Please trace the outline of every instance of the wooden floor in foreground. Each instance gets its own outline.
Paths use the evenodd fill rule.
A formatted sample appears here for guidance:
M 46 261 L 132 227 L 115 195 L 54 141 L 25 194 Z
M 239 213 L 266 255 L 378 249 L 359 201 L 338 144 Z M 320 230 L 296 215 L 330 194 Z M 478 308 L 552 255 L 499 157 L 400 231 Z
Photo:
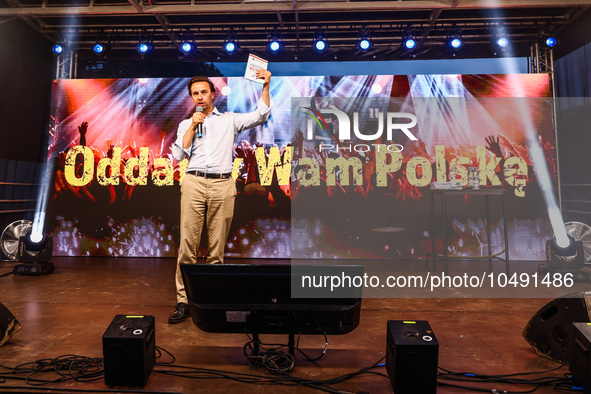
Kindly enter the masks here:
M 163 374 L 164 370 L 175 370 L 171 365 L 156 365 L 145 387 L 132 389 L 150 392 L 203 393 L 304 393 L 321 392 L 313 388 L 300 386 L 272 385 L 264 381 L 276 377 L 262 368 L 252 371 L 242 349 L 249 338 L 243 334 L 214 334 L 200 331 L 190 319 L 172 326 L 167 320 L 176 303 L 173 278 L 176 266 L 174 259 L 55 257 L 55 273 L 44 277 L 10 275 L 0 278 L 0 302 L 14 314 L 22 326 L 21 330 L 0 348 L 0 364 L 9 367 L 70 354 L 95 358 L 102 358 L 102 335 L 117 314 L 154 315 L 156 345 L 173 354 L 177 365 L 261 376 L 258 383 L 244 383 L 222 378 L 193 378 Z M 383 358 L 386 352 L 386 321 L 391 320 L 428 320 L 439 342 L 439 366 L 449 370 L 492 375 L 540 371 L 555 368 L 559 364 L 538 356 L 522 337 L 523 328 L 532 316 L 551 299 L 532 298 L 494 299 L 448 298 L 411 298 L 407 299 L 363 299 L 360 325 L 350 334 L 328 337 L 328 350 L 321 360 L 312 363 L 298 354 L 292 375 L 308 379 L 328 379 L 351 373 L 374 364 Z M 378 367 L 371 372 L 331 386 L 344 392 L 359 393 L 387 393 L 392 391 L 385 367 Z M 50 387 L 66 388 L 76 392 L 113 389 L 122 392 L 133 388 L 105 386 L 103 379 L 89 382 L 68 381 L 30 387 L 28 392 L 45 392 Z M 325 345 L 323 336 L 301 336 L 298 346 L 312 357 L 320 355 Z M 456 384 L 519 391 L 525 391 L 534 387 L 467 382 L 449 382 Z M 26 386 L 26 382 L 4 378 L 0 385 L 0 392 L 17 391 L 6 387 Z M 272 343 L 287 343 L 287 335 L 262 335 L 262 341 Z M 556 371 L 524 378 L 544 376 L 563 376 L 569 369 L 564 367 Z M 465 389 L 439 386 L 438 393 L 469 392 Z M 0 274 L 11 271 L 12 263 L 0 263 Z M 535 392 L 541 393 L 555 392 L 551 387 L 542 387 Z M 171 358 L 165 354 L 158 361 L 167 361 Z M 0 373 L 10 372 L 2 368 Z

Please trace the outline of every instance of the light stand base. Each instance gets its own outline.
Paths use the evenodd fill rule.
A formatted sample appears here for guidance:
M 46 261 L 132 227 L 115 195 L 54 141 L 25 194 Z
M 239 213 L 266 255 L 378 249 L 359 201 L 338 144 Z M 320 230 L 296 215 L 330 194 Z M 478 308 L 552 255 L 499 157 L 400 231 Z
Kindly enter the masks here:
M 574 241 L 571 236 L 573 243 L 569 247 L 567 255 L 561 255 L 566 250 L 560 250 L 556 251 L 555 239 L 547 240 L 546 245 L 546 263 L 539 266 L 537 271 L 539 275 L 543 277 L 548 273 L 552 275 L 556 273 L 563 275 L 570 274 L 574 282 L 591 282 L 591 265 L 585 263 L 584 249 L 582 241 Z
M 31 263 L 19 264 L 14 267 L 13 273 L 16 275 L 30 275 L 39 276 L 48 275 L 54 272 L 54 264 L 51 262 L 41 262 L 37 263 Z
M 544 278 L 546 274 L 550 273 L 551 274 L 558 273 L 562 275 L 571 274 L 574 282 L 591 282 L 591 268 L 585 267 L 579 269 L 575 268 L 560 268 L 554 267 L 547 265 L 539 265 L 537 272 L 540 277 Z

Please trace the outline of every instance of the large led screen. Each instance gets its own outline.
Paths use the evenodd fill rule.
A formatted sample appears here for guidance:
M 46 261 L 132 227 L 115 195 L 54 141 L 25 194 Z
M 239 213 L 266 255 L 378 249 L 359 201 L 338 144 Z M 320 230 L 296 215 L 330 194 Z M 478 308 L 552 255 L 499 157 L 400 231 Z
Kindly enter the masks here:
M 542 159 L 553 181 L 556 177 L 552 109 L 547 75 L 518 75 L 322 76 L 300 77 L 272 77 L 271 90 L 273 108 L 268 123 L 237 135 L 233 175 L 238 189 L 234 219 L 226 247 L 226 256 L 253 258 L 332 258 L 423 259 L 432 248 L 430 189 L 437 182 L 448 181 L 452 166 L 458 179 L 466 185 L 470 168 L 478 169 L 479 188 L 505 188 L 511 259 L 529 260 L 544 259 L 544 243 L 552 234 L 536 174 L 537 163 L 531 155 L 532 137 L 542 150 Z M 48 211 L 48 230 L 53 235 L 55 255 L 92 256 L 176 256 L 179 237 L 179 188 L 187 163 L 173 160 L 171 150 L 179 123 L 195 112 L 186 85 L 188 78 L 144 79 L 58 80 L 53 84 L 48 156 L 55 169 Z M 503 214 L 491 200 L 491 251 L 487 246 L 483 202 L 475 195 L 448 201 L 446 228 L 450 255 L 486 255 L 503 250 Z M 381 117 L 390 112 L 412 114 L 418 121 L 408 129 L 414 140 L 399 129 L 367 141 L 351 130 L 353 138 L 345 144 L 338 113 L 329 109 L 350 106 L 358 112 L 361 120 L 351 118 L 351 127 L 377 128 Z M 242 78 L 211 78 L 216 88 L 215 105 L 220 111 L 246 112 L 255 109 L 262 86 Z M 441 234 L 435 234 L 437 248 L 442 248 Z M 384 118 L 384 131 L 389 120 Z

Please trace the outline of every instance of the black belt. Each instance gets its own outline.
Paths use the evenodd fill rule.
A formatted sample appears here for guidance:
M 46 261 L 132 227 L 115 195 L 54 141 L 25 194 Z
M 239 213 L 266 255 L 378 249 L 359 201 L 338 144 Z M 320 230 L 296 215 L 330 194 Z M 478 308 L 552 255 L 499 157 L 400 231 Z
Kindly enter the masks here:
M 217 173 L 207 173 L 199 171 L 188 171 L 185 173 L 193 175 L 208 178 L 221 179 L 225 179 L 230 178 L 231 174 L 232 173 L 225 173 L 221 174 Z

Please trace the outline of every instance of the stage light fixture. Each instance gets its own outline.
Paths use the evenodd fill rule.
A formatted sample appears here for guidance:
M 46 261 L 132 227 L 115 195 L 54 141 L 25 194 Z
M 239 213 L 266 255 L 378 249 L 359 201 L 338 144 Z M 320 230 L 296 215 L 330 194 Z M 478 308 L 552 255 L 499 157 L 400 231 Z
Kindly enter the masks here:
M 193 49 L 193 44 L 188 42 L 184 42 L 183 44 L 182 42 L 181 48 L 182 52 L 186 54 L 190 53 Z
M 54 54 L 58 55 L 62 53 L 64 49 L 63 45 L 58 43 L 57 43 L 53 45 L 52 50 Z
M 495 34 L 493 36 L 493 41 L 495 45 L 498 49 L 503 50 L 507 48 L 510 44 L 510 40 L 508 36 L 504 27 L 501 26 L 496 28 Z
M 105 40 L 97 40 L 92 48 L 93 52 L 98 56 L 101 56 L 106 54 L 109 50 L 111 46 L 110 43 Z
M 544 41 L 546 46 L 550 48 L 551 48 L 557 45 L 558 44 L 558 40 L 553 36 L 547 36 Z
M 409 29 L 403 34 L 402 39 L 402 48 L 408 51 L 411 51 L 418 48 L 419 43 L 415 33 L 413 29 Z
M 274 53 L 278 53 L 282 48 L 283 46 L 280 33 L 275 32 L 269 35 L 269 36 L 267 48 L 268 48 L 270 52 Z
M 93 50 L 96 54 L 100 54 L 104 52 L 105 48 L 105 47 L 102 43 L 98 42 L 93 46 Z
M 237 48 L 237 45 L 233 42 L 227 42 L 224 47 L 227 52 L 230 53 L 230 54 L 235 52 Z
M 110 37 L 105 34 L 101 29 L 96 32 L 96 40 L 92 46 L 92 50 L 97 56 L 101 56 L 106 54 L 110 50 L 111 46 Z
M 194 38 L 192 34 L 191 34 L 188 29 L 187 31 L 181 34 L 180 37 L 180 44 L 179 46 L 180 50 L 184 56 L 188 56 L 195 48 Z
M 136 47 L 137 52 L 143 57 L 145 55 L 153 49 L 153 41 L 151 37 L 144 33 L 140 35 L 140 37 L 138 43 Z
M 36 248 L 43 240 L 44 238 L 43 234 L 38 232 L 31 232 L 28 238 L 32 246 Z M 34 249 L 33 249 L 31 250 L 36 250 Z
M 416 47 L 417 43 L 415 39 L 413 38 L 408 38 L 404 41 L 404 45 L 406 49 L 413 49 Z
M 52 52 L 56 55 L 60 55 L 66 50 L 67 44 L 65 36 L 60 34 L 56 40 L 55 41 L 53 46 L 52 47 Z
M 453 51 L 457 51 L 462 47 L 464 43 L 460 33 L 457 31 L 452 31 L 448 32 L 447 40 L 447 44 Z
M 46 275 L 54 272 L 54 266 L 51 260 L 53 249 L 53 238 L 33 230 L 31 226 L 19 239 L 18 250 L 18 261 L 26 264 L 20 264 L 14 267 L 14 271 L 15 275 Z
M 139 42 L 137 46 L 137 51 L 141 54 L 145 54 L 149 51 L 151 50 L 151 45 L 147 42 Z
M 365 51 L 369 50 L 373 45 L 372 41 L 371 36 L 368 30 L 364 28 L 364 29 L 360 30 L 358 34 L 357 42 L 357 46 L 360 50 Z
M 583 243 L 579 240 L 575 240 L 569 233 L 567 241 L 560 242 L 556 236 L 546 242 L 546 249 L 547 247 L 546 256 L 548 266 L 554 268 L 582 268 L 585 264 L 585 259 Z
M 463 44 L 462 40 L 459 38 L 453 38 L 450 42 L 450 46 L 454 49 L 459 49 Z
M 226 37 L 224 43 L 224 48 L 228 54 L 234 54 L 239 47 L 236 35 L 232 30 L 231 30 L 226 33 Z
M 509 39 L 506 37 L 498 37 L 496 41 L 497 46 L 498 46 L 501 48 L 506 48 L 509 44 Z
M 326 48 L 326 42 L 322 39 L 320 39 L 316 41 L 315 46 L 316 50 L 321 51 L 325 50 Z
M 48 247 L 48 238 L 41 233 L 31 232 L 25 237 L 24 243 L 25 243 L 26 250 L 31 251 L 38 252 L 44 250 Z
M 325 33 L 321 30 L 320 30 L 315 33 L 315 37 L 313 43 L 313 47 L 317 52 L 321 53 L 327 49 L 328 45 L 328 41 L 327 41 Z

